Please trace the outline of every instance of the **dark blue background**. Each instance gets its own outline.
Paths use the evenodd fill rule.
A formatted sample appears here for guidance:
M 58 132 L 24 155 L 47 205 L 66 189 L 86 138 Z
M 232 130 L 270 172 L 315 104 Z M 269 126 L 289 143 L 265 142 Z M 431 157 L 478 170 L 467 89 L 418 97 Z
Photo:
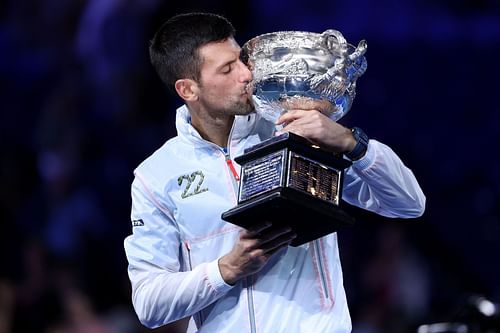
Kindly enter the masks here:
M 122 240 L 130 231 L 130 186 L 134 167 L 175 133 L 173 119 L 180 100 L 168 94 L 148 62 L 148 42 L 161 23 L 173 14 L 191 10 L 210 11 L 226 15 L 235 25 L 239 44 L 259 34 L 281 30 L 301 30 L 321 32 L 327 29 L 339 29 L 352 45 L 366 38 L 368 69 L 358 81 L 357 96 L 350 112 L 340 122 L 347 126 L 360 126 L 372 137 L 391 146 L 416 175 L 428 199 L 424 216 L 414 220 L 390 220 L 350 207 L 357 220 L 356 226 L 339 232 L 345 282 L 356 333 L 381 332 L 413 332 L 419 324 L 458 318 L 470 295 L 483 295 L 496 302 L 500 299 L 500 170 L 499 145 L 500 3 L 493 0 L 421 1 L 267 1 L 261 0 L 237 2 L 208 0 L 183 5 L 155 0 L 141 1 L 122 0 L 12 1 L 0 3 L 0 122 L 1 176 L 0 206 L 2 215 L 0 297 L 6 305 L 0 311 L 12 332 L 45 331 L 58 327 L 69 331 L 99 332 L 140 332 L 132 311 Z

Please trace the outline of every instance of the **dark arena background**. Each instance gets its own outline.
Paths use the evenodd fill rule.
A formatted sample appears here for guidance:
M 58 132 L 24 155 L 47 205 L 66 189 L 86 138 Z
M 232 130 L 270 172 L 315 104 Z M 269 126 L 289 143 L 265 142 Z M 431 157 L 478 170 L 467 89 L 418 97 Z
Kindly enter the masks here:
M 132 309 L 123 240 L 130 232 L 130 186 L 135 166 L 174 134 L 174 114 L 181 101 L 168 94 L 148 61 L 148 44 L 154 32 L 167 17 L 185 11 L 210 11 L 226 15 L 236 27 L 239 44 L 261 33 L 283 30 L 320 31 L 338 29 L 352 45 L 366 38 L 368 70 L 357 82 L 357 95 L 351 110 L 340 122 L 346 126 L 359 126 L 372 137 L 391 146 L 416 175 L 427 197 L 425 216 L 412 220 L 392 220 L 347 207 L 356 219 L 356 224 L 339 232 L 344 278 L 353 324 L 353 333 L 499 332 L 500 269 L 500 3 L 495 0 L 421 0 L 341 1 L 255 0 L 251 1 L 69 0 L 7 0 L 0 3 L 0 210 L 1 214 L 0 251 L 0 332 L 34 332 L 131 333 L 148 331 L 139 324 Z M 169 325 L 156 332 L 176 332 L 176 325 Z M 446 329 L 432 323 L 456 323 Z

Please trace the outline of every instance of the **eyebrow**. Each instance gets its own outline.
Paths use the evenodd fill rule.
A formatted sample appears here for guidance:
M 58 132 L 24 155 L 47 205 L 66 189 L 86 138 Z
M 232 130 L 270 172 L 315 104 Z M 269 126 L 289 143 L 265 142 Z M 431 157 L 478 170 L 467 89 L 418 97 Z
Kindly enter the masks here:
M 238 61 L 238 58 L 235 58 L 237 59 L 226 61 L 228 62 L 225 62 L 219 66 L 216 67 L 216 71 L 219 71 L 223 69 L 221 68 L 223 68 L 234 63 Z

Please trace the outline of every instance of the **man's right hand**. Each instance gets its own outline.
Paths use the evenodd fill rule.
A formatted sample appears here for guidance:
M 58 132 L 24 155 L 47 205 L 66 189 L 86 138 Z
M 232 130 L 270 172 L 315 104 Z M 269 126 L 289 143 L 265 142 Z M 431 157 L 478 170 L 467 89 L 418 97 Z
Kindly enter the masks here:
M 249 230 L 245 230 L 241 231 L 239 237 L 231 251 L 227 254 L 219 259 L 219 267 L 222 277 L 226 283 L 233 285 L 242 278 L 257 272 L 262 269 L 272 255 L 283 248 L 287 247 L 297 235 L 288 227 L 272 228 L 271 222 L 264 222 Z

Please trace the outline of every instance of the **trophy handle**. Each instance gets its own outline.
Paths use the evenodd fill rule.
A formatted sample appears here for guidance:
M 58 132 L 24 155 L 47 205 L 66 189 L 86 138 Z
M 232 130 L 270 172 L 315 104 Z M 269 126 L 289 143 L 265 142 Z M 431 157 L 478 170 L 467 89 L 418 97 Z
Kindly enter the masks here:
M 351 70 L 349 72 L 349 80 L 353 81 L 353 82 L 365 72 L 367 68 L 367 62 L 364 56 L 367 48 L 367 43 L 365 40 L 361 40 L 356 48 L 349 56 Z
M 330 91 L 335 92 L 335 96 L 330 96 L 333 100 L 343 95 L 348 86 L 346 70 L 346 60 L 348 57 L 348 45 L 346 40 L 340 32 L 332 29 L 328 29 L 321 34 L 328 49 L 336 51 L 337 57 L 334 61 L 334 63 L 323 75 L 317 75 L 311 79 L 311 88 L 315 90 L 323 91 L 326 86 L 331 86 L 333 82 L 333 87 Z M 331 37 L 332 37 L 336 40 L 334 41 Z
M 367 44 L 366 40 L 361 40 L 353 53 L 349 55 L 349 59 L 354 62 L 358 61 L 356 60 L 358 59 L 364 55 L 367 49 Z
M 332 36 L 336 38 L 338 43 L 339 44 L 343 44 L 343 45 L 347 44 L 347 42 L 346 40 L 340 32 L 340 31 L 332 29 L 327 29 L 329 30 L 325 30 L 322 34 L 324 36 Z
M 344 37 L 338 30 L 328 29 L 321 34 L 325 39 L 326 46 L 330 50 L 336 49 L 339 58 L 335 59 L 334 65 L 326 72 L 335 72 L 335 74 L 341 74 L 339 75 L 345 74 L 346 63 L 346 59 L 348 56 L 348 43 Z M 335 37 L 336 43 L 335 42 L 330 37 Z

